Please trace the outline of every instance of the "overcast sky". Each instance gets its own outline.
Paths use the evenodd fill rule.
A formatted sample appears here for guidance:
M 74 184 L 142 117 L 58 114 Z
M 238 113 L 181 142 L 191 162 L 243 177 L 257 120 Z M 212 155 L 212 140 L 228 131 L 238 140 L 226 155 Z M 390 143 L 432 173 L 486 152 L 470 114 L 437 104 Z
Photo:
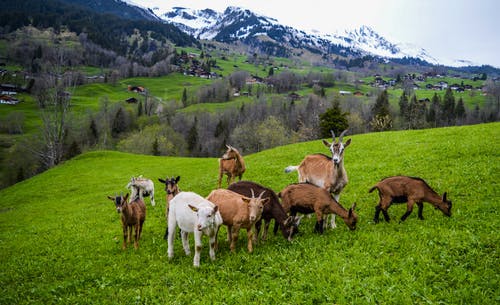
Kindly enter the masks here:
M 382 36 L 392 42 L 412 43 L 427 50 L 430 55 L 441 61 L 460 59 L 469 60 L 476 64 L 489 64 L 500 68 L 500 0 L 341 0 L 306 0 L 302 1 L 288 0 L 131 0 L 139 5 L 151 8 L 157 6 L 162 11 L 174 6 L 198 9 L 210 8 L 222 12 L 227 6 L 236 6 L 250 9 L 256 13 L 275 18 L 282 24 L 306 30 L 315 29 L 325 33 L 333 33 L 366 25 L 371 27 Z

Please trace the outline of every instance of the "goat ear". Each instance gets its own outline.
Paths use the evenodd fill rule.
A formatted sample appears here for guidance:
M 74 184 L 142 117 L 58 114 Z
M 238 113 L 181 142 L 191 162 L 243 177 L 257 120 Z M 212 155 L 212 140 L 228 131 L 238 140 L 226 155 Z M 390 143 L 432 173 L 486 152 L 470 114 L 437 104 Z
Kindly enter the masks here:
M 107 196 L 107 198 L 113 201 L 115 200 L 115 197 Z
M 443 202 L 446 202 L 447 198 L 447 192 L 444 192 L 443 197 Z
M 163 179 L 159 178 L 158 178 L 158 181 L 164 184 L 167 182 Z
M 127 193 L 124 198 L 124 200 L 126 203 L 129 197 L 129 193 Z
M 212 211 L 212 215 L 215 215 L 216 214 L 218 210 L 218 206 L 216 205 L 215 205 Z
M 351 139 L 348 139 L 344 144 L 344 148 L 348 146 L 351 142 Z
M 322 141 L 323 143 L 326 147 L 330 147 L 331 145 L 331 143 L 330 143 L 326 140 L 323 139 Z
M 265 205 L 269 203 L 270 202 L 269 197 L 262 199 L 262 204 Z
M 241 197 L 243 201 L 247 204 L 249 204 L 251 200 L 250 198 L 246 197 Z
M 195 207 L 189 204 L 188 205 L 188 206 L 192 211 L 197 212 L 198 212 L 198 208 Z
M 180 179 L 180 176 L 177 176 L 175 180 L 176 183 L 178 183 Z

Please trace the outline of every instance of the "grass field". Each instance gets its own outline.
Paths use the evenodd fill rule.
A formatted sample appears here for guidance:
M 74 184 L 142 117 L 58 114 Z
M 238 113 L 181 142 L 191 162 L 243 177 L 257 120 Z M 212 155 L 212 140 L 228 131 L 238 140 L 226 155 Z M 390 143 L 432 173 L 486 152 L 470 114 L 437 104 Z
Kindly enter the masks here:
M 341 203 L 347 207 L 356 201 L 359 220 L 357 231 L 351 231 L 337 218 L 338 228 L 319 235 L 313 232 L 314 218 L 303 218 L 300 234 L 290 243 L 279 234 L 256 246 L 253 254 L 246 253 L 245 234 L 241 232 L 236 253 L 229 253 L 224 227 L 219 234 L 220 246 L 214 262 L 209 260 L 206 237 L 199 270 L 192 267 L 192 258 L 184 255 L 179 237 L 175 243 L 175 258 L 167 260 L 167 243 L 163 240 L 165 193 L 156 178 L 181 175 L 180 189 L 194 191 L 205 197 L 217 184 L 217 160 L 213 158 L 183 158 L 146 156 L 104 151 L 87 153 L 46 172 L 1 191 L 0 216 L 0 304 L 324 304 L 492 304 L 500 302 L 499 226 L 500 222 L 500 123 L 411 131 L 355 135 L 345 153 L 345 164 L 350 180 L 341 197 Z M 396 173 L 422 177 L 439 193 L 447 191 L 453 203 L 452 217 L 448 218 L 428 204 L 424 205 L 424 221 L 418 220 L 415 212 L 401 225 L 397 220 L 405 211 L 405 205 L 392 206 L 389 212 L 394 222 L 374 224 L 372 220 L 378 196 L 367 191 L 379 179 Z M 153 208 L 146 199 L 148 213 L 139 250 L 121 250 L 121 231 L 118 214 L 106 196 L 126 191 L 125 186 L 131 176 L 141 174 L 155 180 L 157 204 Z M 278 191 L 297 180 L 296 174 L 284 174 L 285 166 L 299 163 L 305 154 L 328 151 L 319 141 L 284 146 L 246 156 L 247 170 L 243 178 L 255 181 Z

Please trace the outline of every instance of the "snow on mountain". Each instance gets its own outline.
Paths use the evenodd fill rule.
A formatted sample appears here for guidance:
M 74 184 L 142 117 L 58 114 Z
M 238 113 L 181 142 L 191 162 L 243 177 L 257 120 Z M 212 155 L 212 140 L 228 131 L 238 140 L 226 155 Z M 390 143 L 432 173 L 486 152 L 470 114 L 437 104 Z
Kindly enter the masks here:
M 197 10 L 179 7 L 173 7 L 172 9 L 159 15 L 163 19 L 175 25 L 185 32 L 202 39 L 215 40 L 227 42 L 232 42 L 240 40 L 251 44 L 255 38 L 266 36 L 276 43 L 281 44 L 285 43 L 294 48 L 304 48 L 321 53 L 328 53 L 335 49 L 340 53 L 349 53 L 353 52 L 359 55 L 367 54 L 385 58 L 401 58 L 405 57 L 418 58 L 433 64 L 438 64 L 437 60 L 427 53 L 427 51 L 414 45 L 405 43 L 392 43 L 367 26 L 342 33 L 321 33 L 301 30 L 280 24 L 276 19 L 256 14 L 248 10 L 236 7 L 229 7 L 223 12 L 217 12 L 211 9 Z

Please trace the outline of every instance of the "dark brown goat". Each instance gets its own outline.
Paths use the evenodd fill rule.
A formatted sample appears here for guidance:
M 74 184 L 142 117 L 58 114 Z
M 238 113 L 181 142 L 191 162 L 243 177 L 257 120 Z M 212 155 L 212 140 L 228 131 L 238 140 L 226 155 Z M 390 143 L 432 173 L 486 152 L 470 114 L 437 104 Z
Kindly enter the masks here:
M 108 199 L 114 201 L 117 212 L 121 214 L 121 220 L 124 240 L 122 245 L 122 249 L 125 250 L 127 246 L 127 242 L 131 243 L 132 229 L 134 229 L 135 235 L 134 244 L 134 248 L 138 249 L 139 245 L 139 241 L 142 233 L 143 224 L 145 220 L 146 216 L 146 207 L 143 200 L 138 198 L 131 202 L 127 203 L 129 196 L 128 192 L 125 197 L 121 196 L 116 196 L 114 197 L 108 196 Z
M 289 185 L 282 190 L 278 195 L 282 200 L 284 210 L 294 216 L 298 213 L 308 214 L 315 213 L 317 220 L 314 230 L 322 234 L 324 229 L 323 224 L 323 215 L 329 214 L 333 213 L 342 217 L 347 226 L 352 230 L 355 230 L 358 217 L 354 211 L 356 205 L 355 202 L 349 210 L 347 210 L 343 207 L 332 197 L 328 191 L 315 185 L 307 183 L 299 183 Z
M 380 211 L 382 212 L 386 221 L 389 222 L 390 218 L 387 212 L 388 209 L 392 203 L 403 203 L 407 202 L 407 212 L 401 217 L 401 221 L 404 221 L 412 212 L 414 204 L 416 203 L 418 207 L 418 217 L 423 220 L 423 201 L 433 204 L 436 209 L 440 209 L 446 216 L 451 216 L 452 202 L 446 199 L 447 193 L 445 192 L 442 197 L 438 194 L 422 179 L 417 177 L 395 176 L 383 179 L 369 190 L 371 194 L 376 188 L 379 192 L 380 202 L 375 208 L 374 222 L 378 224 Z
M 165 180 L 161 178 L 158 178 L 158 181 L 164 184 L 165 184 L 166 198 L 165 216 L 167 225 L 166 230 L 164 235 L 164 239 L 167 240 L 168 238 L 168 218 L 169 202 L 181 191 L 178 185 L 179 179 L 180 181 L 180 175 L 175 178 L 173 177 L 169 179 L 170 178 L 166 177 Z
M 219 169 L 218 184 L 218 188 L 220 188 L 223 175 L 227 175 L 227 184 L 230 185 L 234 181 L 237 176 L 241 182 L 242 176 L 246 169 L 245 164 L 243 158 L 237 149 L 229 145 L 226 145 L 227 149 L 223 156 L 219 160 Z
M 271 219 L 275 219 L 275 223 L 278 224 L 284 237 L 290 241 L 294 235 L 298 232 L 298 218 L 287 215 L 282 206 L 276 193 L 272 190 L 254 182 L 248 181 L 240 181 L 230 185 L 227 189 L 248 197 L 252 197 L 252 191 L 258 194 L 263 192 L 262 199 L 269 198 L 269 202 L 265 205 L 262 214 L 261 219 L 255 223 L 256 233 L 254 236 L 254 242 L 257 242 L 263 219 L 265 222 L 262 238 L 262 240 L 266 240 Z

